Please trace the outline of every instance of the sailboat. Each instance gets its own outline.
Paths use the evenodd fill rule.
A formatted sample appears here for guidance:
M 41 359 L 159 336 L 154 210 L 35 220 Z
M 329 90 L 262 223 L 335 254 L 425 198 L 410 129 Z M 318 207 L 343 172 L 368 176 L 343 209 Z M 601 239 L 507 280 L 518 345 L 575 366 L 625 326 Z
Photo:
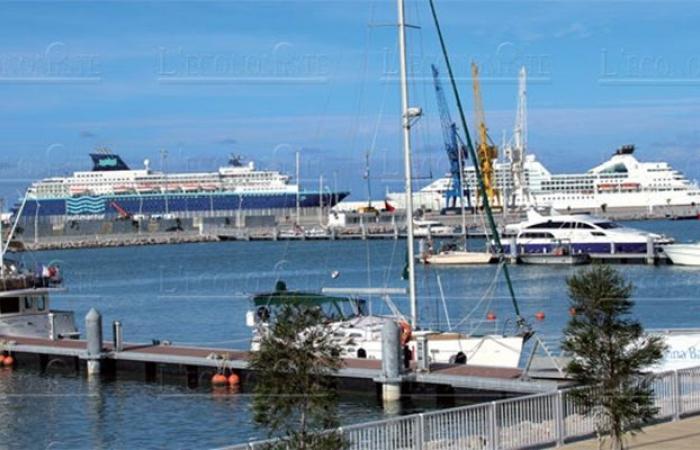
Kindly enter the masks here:
M 327 320 L 325 325 L 332 331 L 332 339 L 341 349 L 341 358 L 382 359 L 382 326 L 387 321 L 397 322 L 401 328 L 401 343 L 408 360 L 416 360 L 420 357 L 430 363 L 446 363 L 493 367 L 517 368 L 527 335 L 469 334 L 422 329 L 419 322 L 416 286 L 414 224 L 411 219 L 413 211 L 411 127 L 422 114 L 421 108 L 410 107 L 407 79 L 406 28 L 404 9 L 404 0 L 398 0 L 398 16 L 402 129 L 407 213 L 407 255 L 408 289 L 325 289 L 318 293 L 313 293 L 288 290 L 285 283 L 278 281 L 274 291 L 253 296 L 251 300 L 252 308 L 246 315 L 247 325 L 253 329 L 251 351 L 258 350 L 262 336 L 269 331 L 279 309 L 288 305 L 301 305 L 317 307 L 324 312 Z M 391 311 L 390 315 L 376 315 L 366 311 L 366 303 L 360 296 L 380 296 Z M 410 313 L 406 318 L 391 301 L 391 295 L 409 295 Z

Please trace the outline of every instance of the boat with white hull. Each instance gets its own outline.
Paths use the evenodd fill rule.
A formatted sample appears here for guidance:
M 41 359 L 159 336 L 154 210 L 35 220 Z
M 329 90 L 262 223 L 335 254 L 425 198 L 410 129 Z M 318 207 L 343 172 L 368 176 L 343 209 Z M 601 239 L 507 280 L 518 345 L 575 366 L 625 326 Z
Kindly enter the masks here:
M 438 221 L 428 220 L 414 220 L 414 224 L 413 235 L 416 237 L 428 237 L 453 236 L 455 233 L 455 228 L 451 226 L 445 225 Z
M 563 242 L 569 243 L 572 254 L 640 254 L 647 253 L 647 247 L 650 243 L 655 247 L 672 243 L 673 240 L 661 235 L 623 226 L 609 220 L 589 215 L 561 215 L 543 216 L 534 211 L 528 211 L 528 220 L 517 224 L 507 225 L 505 234 L 514 238 L 518 254 L 543 253 L 551 253 Z M 504 246 L 506 252 L 511 252 L 510 243 Z
M 23 268 L 19 263 L 3 258 L 0 274 L 0 336 L 40 338 L 47 339 L 71 339 L 80 337 L 76 326 L 73 312 L 50 310 L 50 294 L 66 291 L 60 287 L 60 275 L 56 268 L 51 267 L 43 268 L 41 273 L 31 271 Z
M 402 331 L 402 345 L 407 353 L 417 356 L 418 336 L 422 335 L 426 337 L 431 363 L 464 364 L 493 367 L 518 368 L 523 345 L 523 337 L 488 334 L 468 334 L 456 332 L 413 331 L 405 318 L 400 314 L 391 301 L 388 295 L 399 293 L 405 294 L 405 290 L 377 289 L 371 291 L 375 294 L 382 294 L 387 306 L 393 313 L 385 315 L 368 314 L 365 300 L 356 296 L 348 295 L 331 295 L 335 292 L 345 293 L 363 291 L 359 289 L 327 289 L 320 293 L 292 291 L 287 291 L 284 283 L 278 283 L 275 291 L 256 295 L 252 299 L 252 308 L 247 314 L 247 324 L 253 331 L 251 351 L 258 351 L 262 338 L 269 330 L 281 308 L 291 305 L 321 308 L 328 322 L 326 326 L 331 330 L 332 340 L 341 350 L 342 358 L 351 358 L 381 360 L 382 356 L 382 327 L 387 321 L 399 323 Z
M 700 266 L 700 243 L 693 243 L 691 244 L 675 244 L 663 246 L 662 250 L 674 265 Z

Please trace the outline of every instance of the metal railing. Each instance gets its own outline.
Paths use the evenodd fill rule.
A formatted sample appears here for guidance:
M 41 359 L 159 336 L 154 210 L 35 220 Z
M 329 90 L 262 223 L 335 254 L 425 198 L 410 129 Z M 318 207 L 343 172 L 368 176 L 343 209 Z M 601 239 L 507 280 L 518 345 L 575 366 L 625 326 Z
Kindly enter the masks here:
M 337 430 L 345 439 L 351 450 L 456 450 L 460 449 L 481 450 L 512 450 L 536 447 L 558 447 L 569 441 L 594 436 L 596 431 L 596 418 L 594 413 L 584 410 L 571 395 L 575 390 L 587 389 L 595 396 L 594 388 L 572 388 L 563 390 L 456 408 L 342 427 Z M 686 415 L 700 413 L 700 367 L 655 374 L 652 384 L 656 405 L 659 409 L 657 416 L 658 421 L 676 420 Z M 263 448 L 272 441 L 261 441 L 233 446 L 232 450 L 255 449 Z

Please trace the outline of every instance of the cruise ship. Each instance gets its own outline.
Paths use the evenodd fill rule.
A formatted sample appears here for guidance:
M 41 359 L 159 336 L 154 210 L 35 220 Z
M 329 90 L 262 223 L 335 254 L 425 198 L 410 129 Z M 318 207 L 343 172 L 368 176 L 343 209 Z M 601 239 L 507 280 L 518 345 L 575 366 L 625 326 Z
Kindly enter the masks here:
M 634 145 L 626 145 L 616 150 L 610 159 L 584 173 L 578 174 L 553 174 L 532 154 L 526 155 L 523 165 L 524 188 L 517 193 L 514 188 L 512 167 L 510 163 L 499 163 L 495 164 L 497 185 L 508 207 L 515 208 L 544 207 L 563 213 L 584 212 L 602 212 L 620 210 L 637 210 L 651 212 L 658 207 L 700 207 L 700 189 L 696 183 L 689 180 L 680 172 L 665 162 L 641 162 L 636 158 Z M 441 210 L 446 206 L 445 194 L 450 191 L 451 178 L 447 176 L 435 181 L 416 193 L 413 203 L 425 210 Z M 465 169 L 466 186 L 476 187 L 476 178 L 473 166 Z M 404 204 L 403 193 L 390 194 L 387 199 L 394 206 L 400 207 Z M 476 204 L 475 190 L 471 189 L 471 205 Z
M 21 212 L 21 216 L 27 221 L 51 219 L 55 222 L 73 220 L 130 218 L 135 219 L 162 218 L 171 219 L 201 217 L 227 217 L 242 211 L 262 211 L 273 215 L 282 211 L 290 212 L 298 208 L 332 207 L 347 196 L 349 192 L 323 192 L 302 190 L 298 184 L 292 183 L 288 175 L 273 170 L 258 170 L 253 162 L 243 163 L 240 157 L 231 157 L 229 164 L 215 172 L 199 173 L 167 173 L 151 170 L 147 159 L 142 169 L 131 169 L 120 156 L 110 151 L 104 150 L 90 154 L 93 164 L 92 170 L 76 172 L 71 176 L 47 178 L 31 184 L 25 198 L 13 208 L 13 213 Z

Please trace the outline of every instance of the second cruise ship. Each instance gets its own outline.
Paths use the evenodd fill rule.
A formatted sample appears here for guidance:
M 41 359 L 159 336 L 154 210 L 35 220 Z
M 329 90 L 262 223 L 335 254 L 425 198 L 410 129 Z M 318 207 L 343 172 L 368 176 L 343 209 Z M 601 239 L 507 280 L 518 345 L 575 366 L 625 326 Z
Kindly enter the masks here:
M 560 212 L 602 212 L 618 210 L 636 210 L 652 212 L 655 207 L 700 207 L 700 187 L 665 162 L 643 162 L 636 159 L 634 145 L 627 145 L 616 150 L 610 159 L 584 173 L 576 174 L 552 174 L 532 153 L 526 156 L 523 164 L 524 186 L 519 190 L 514 188 L 512 167 L 510 163 L 499 163 L 495 165 L 496 183 L 507 206 L 513 208 L 548 207 Z M 416 205 L 426 210 L 439 210 L 445 207 L 445 195 L 450 189 L 452 181 L 449 176 L 437 180 L 417 192 L 414 199 Z M 477 185 L 474 167 L 465 167 L 465 184 L 472 187 Z M 387 199 L 394 206 L 400 207 L 404 204 L 403 193 L 390 194 Z M 473 188 L 469 200 L 473 206 L 477 200 Z

